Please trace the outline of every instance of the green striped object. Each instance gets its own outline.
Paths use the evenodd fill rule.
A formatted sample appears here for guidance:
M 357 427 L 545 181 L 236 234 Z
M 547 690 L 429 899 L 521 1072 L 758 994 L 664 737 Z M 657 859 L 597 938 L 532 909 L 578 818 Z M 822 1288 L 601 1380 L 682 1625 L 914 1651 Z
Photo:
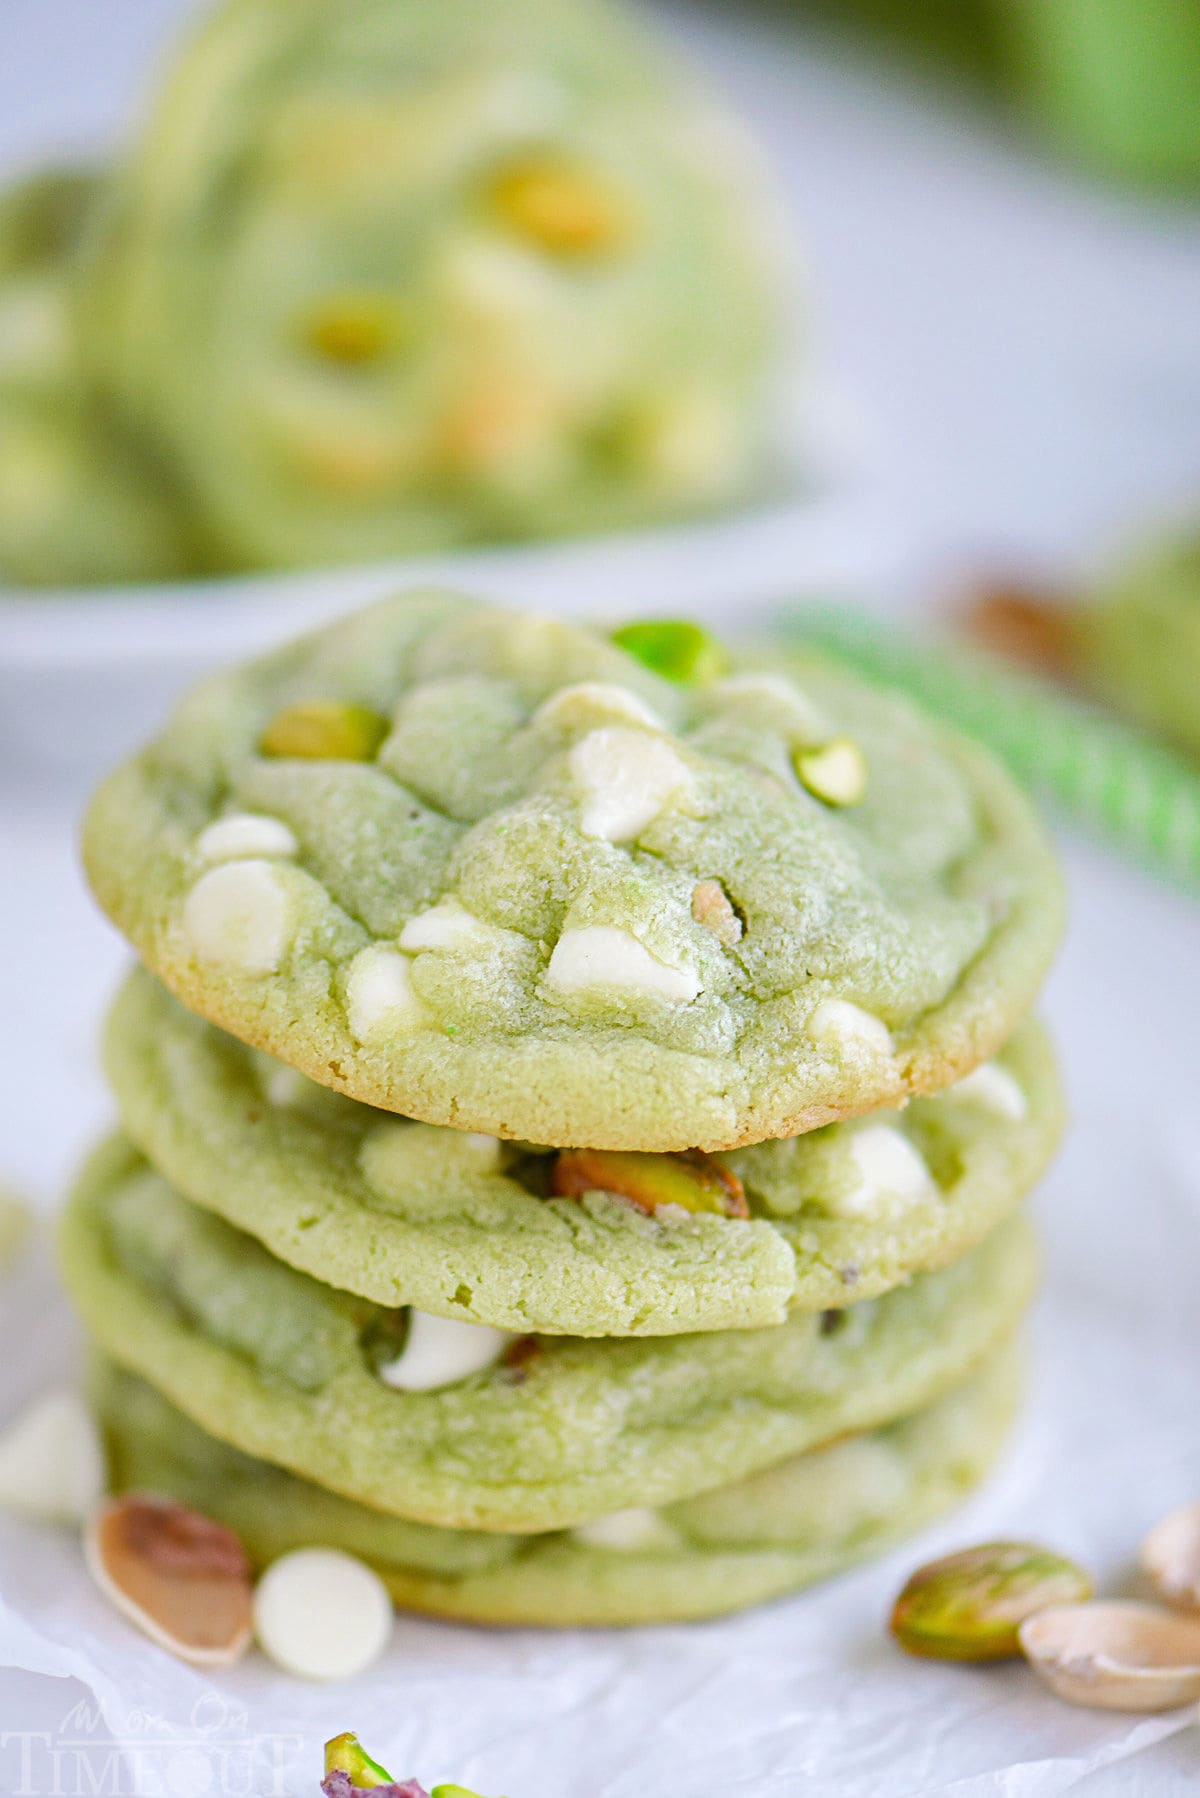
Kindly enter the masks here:
M 1200 771 L 1179 756 L 1038 677 L 1011 668 L 975 648 L 939 644 L 852 607 L 806 604 L 789 608 L 781 621 L 785 634 L 814 643 L 871 678 L 900 687 L 931 710 L 986 742 L 1028 786 L 1144 865 L 1196 887 L 1200 885 Z

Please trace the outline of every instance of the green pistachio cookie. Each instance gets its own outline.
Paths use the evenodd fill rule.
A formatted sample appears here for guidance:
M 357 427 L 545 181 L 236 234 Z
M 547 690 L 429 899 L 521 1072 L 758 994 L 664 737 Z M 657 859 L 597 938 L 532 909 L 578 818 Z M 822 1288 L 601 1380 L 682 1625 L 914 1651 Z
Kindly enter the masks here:
M 399 1604 L 411 1609 L 480 1622 L 559 1625 L 648 1623 L 713 1616 L 778 1596 L 873 1555 L 951 1506 L 985 1474 L 1011 1422 L 1019 1385 L 1015 1355 L 1008 1349 L 953 1393 L 900 1422 L 798 1456 L 712 1492 L 655 1509 L 636 1506 L 548 1536 L 516 1536 L 413 1524 L 353 1502 L 229 1448 L 201 1430 L 141 1380 L 106 1363 L 96 1367 L 92 1397 L 105 1428 L 113 1488 L 163 1491 L 232 1527 L 259 1567 L 294 1548 L 315 1544 L 340 1548 L 375 1565 Z
M 1052 850 L 1027 801 L 985 752 L 848 674 L 807 657 L 722 675 L 718 655 L 695 659 L 691 682 L 668 679 L 590 630 L 427 593 L 381 604 L 193 690 L 158 739 L 105 783 L 86 820 L 85 856 L 94 891 L 150 968 L 194 1010 L 326 1085 L 421 1121 L 537 1143 L 642 1150 L 720 1149 L 800 1132 L 947 1085 L 999 1050 L 1032 1003 L 1059 935 L 1062 897 Z
M 140 134 L 118 169 L 81 278 L 84 354 L 105 397 L 179 474 L 218 561 L 229 567 L 365 561 L 476 540 L 622 525 L 734 500 L 762 481 L 772 427 L 780 225 L 763 201 L 764 179 L 730 121 L 624 12 L 599 0 L 354 0 L 227 0 L 213 10 L 162 83 Z
M 64 1221 L 63 1254 L 66 1281 L 90 1331 L 106 1354 L 149 1381 L 195 1422 L 233 1446 L 396 1515 L 443 1525 L 524 1532 L 562 1527 L 633 1505 L 656 1505 L 714 1488 L 851 1431 L 869 1429 L 932 1402 L 978 1367 L 1011 1330 L 1030 1297 L 1036 1261 L 1026 1225 L 1014 1219 L 961 1262 L 842 1312 L 798 1313 L 773 1329 L 598 1342 L 556 1337 L 507 1337 L 492 1329 L 383 1308 L 323 1285 L 273 1259 L 259 1243 L 177 1195 L 124 1140 L 104 1145 L 84 1170 Z
M 1024 1025 L 998 1058 L 935 1097 L 915 1100 L 904 1110 L 712 1157 L 547 1150 L 392 1117 L 320 1087 L 187 1012 L 145 970 L 137 970 L 119 995 L 108 1024 L 106 1061 L 126 1130 L 154 1165 L 183 1193 L 259 1239 L 273 1254 L 319 1279 L 374 1300 L 512 1330 L 592 1335 L 649 1335 L 778 1324 L 793 1305 L 816 1310 L 878 1295 L 922 1268 L 954 1261 L 981 1240 L 1024 1196 L 1045 1167 L 1060 1131 L 1061 1094 L 1049 1044 L 1038 1026 Z
M 185 560 L 181 535 L 160 488 L 89 393 L 80 367 L 72 314 L 70 274 L 103 184 L 89 171 L 61 170 L 34 174 L 0 196 L 0 578 L 36 585 L 161 578 L 179 572 Z
M 1073 621 L 1081 671 L 1123 709 L 1191 754 L 1200 756 L 1200 523 L 1146 547 L 1124 567 L 1092 604 L 1082 608 Z

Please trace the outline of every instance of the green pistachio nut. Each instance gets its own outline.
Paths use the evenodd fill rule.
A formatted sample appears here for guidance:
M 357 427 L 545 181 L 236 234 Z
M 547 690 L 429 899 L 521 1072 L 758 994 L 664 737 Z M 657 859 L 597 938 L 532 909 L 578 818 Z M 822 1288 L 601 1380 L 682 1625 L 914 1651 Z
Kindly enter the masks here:
M 695 685 L 716 679 L 726 672 L 729 665 L 728 656 L 723 646 L 699 624 L 686 620 L 648 620 L 630 623 L 613 633 L 612 639 L 618 646 L 655 673 L 678 684 Z
M 356 1787 L 367 1789 L 393 1784 L 392 1776 L 363 1750 L 356 1735 L 351 1732 L 345 1732 L 325 1742 L 325 1772 L 327 1776 L 335 1771 L 345 1772 Z
M 905 1651 L 923 1658 L 975 1662 L 1015 1657 L 1021 1654 L 1018 1631 L 1024 1620 L 1051 1606 L 1084 1601 L 1092 1595 L 1092 1579 L 1078 1565 L 1052 1551 L 1028 1542 L 997 1541 L 960 1551 L 925 1565 L 912 1575 L 895 1602 L 890 1621 L 891 1634 Z
M 550 1179 L 551 1190 L 558 1196 L 580 1197 L 589 1192 L 601 1191 L 616 1194 L 651 1214 L 669 1205 L 694 1213 L 710 1213 L 744 1219 L 750 1215 L 741 1181 L 727 1168 L 713 1157 L 698 1151 L 670 1154 L 573 1149 L 560 1152 L 555 1158 Z
M 275 715 L 264 730 L 259 746 L 262 754 L 273 757 L 359 761 L 372 761 L 389 730 L 388 720 L 363 705 L 333 701 L 314 700 L 288 706 Z
M 837 737 L 818 747 L 801 749 L 794 754 L 793 762 L 797 775 L 806 789 L 825 804 L 840 808 L 856 805 L 865 797 L 868 777 L 867 761 L 861 748 L 851 737 Z

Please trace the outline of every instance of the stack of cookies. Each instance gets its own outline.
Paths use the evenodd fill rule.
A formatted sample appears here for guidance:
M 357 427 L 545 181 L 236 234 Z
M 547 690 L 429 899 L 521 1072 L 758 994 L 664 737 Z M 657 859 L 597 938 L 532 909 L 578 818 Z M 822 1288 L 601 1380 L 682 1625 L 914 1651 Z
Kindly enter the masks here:
M 259 1565 L 306 1542 L 344 1548 L 374 1565 L 403 1606 L 488 1622 L 613 1623 L 704 1616 L 771 1598 L 870 1553 L 939 1512 L 984 1472 L 1015 1408 L 1014 1333 L 1035 1283 L 1035 1255 L 1018 1206 L 1051 1157 L 1062 1113 L 1052 1054 L 1029 1012 L 1060 933 L 1060 889 L 1052 852 L 1025 801 L 984 752 L 816 657 L 734 661 L 697 626 L 635 624 L 609 635 L 435 593 L 390 601 L 195 689 L 158 739 L 103 787 L 86 822 L 86 865 L 99 900 L 142 957 L 109 1018 L 106 1059 L 123 1126 L 83 1170 L 64 1225 L 66 1276 L 98 1350 L 94 1388 L 118 1486 L 168 1491 L 234 1527 Z

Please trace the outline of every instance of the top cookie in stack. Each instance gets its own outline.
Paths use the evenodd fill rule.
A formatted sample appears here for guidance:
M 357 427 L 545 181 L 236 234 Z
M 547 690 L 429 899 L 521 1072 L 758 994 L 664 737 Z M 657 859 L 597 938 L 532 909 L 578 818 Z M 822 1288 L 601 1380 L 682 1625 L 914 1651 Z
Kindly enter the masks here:
M 985 753 L 818 660 L 728 671 L 716 646 L 678 633 L 626 632 L 628 648 L 590 631 L 434 594 L 384 604 L 202 685 L 187 698 L 162 736 L 103 786 L 86 823 L 85 859 L 96 895 L 151 970 L 193 1010 L 314 1079 L 363 1102 L 433 1124 L 547 1145 L 651 1152 L 714 1151 L 791 1135 L 950 1085 L 1002 1048 L 1032 1003 L 1060 931 L 1060 889 L 1052 854 L 1026 803 Z

